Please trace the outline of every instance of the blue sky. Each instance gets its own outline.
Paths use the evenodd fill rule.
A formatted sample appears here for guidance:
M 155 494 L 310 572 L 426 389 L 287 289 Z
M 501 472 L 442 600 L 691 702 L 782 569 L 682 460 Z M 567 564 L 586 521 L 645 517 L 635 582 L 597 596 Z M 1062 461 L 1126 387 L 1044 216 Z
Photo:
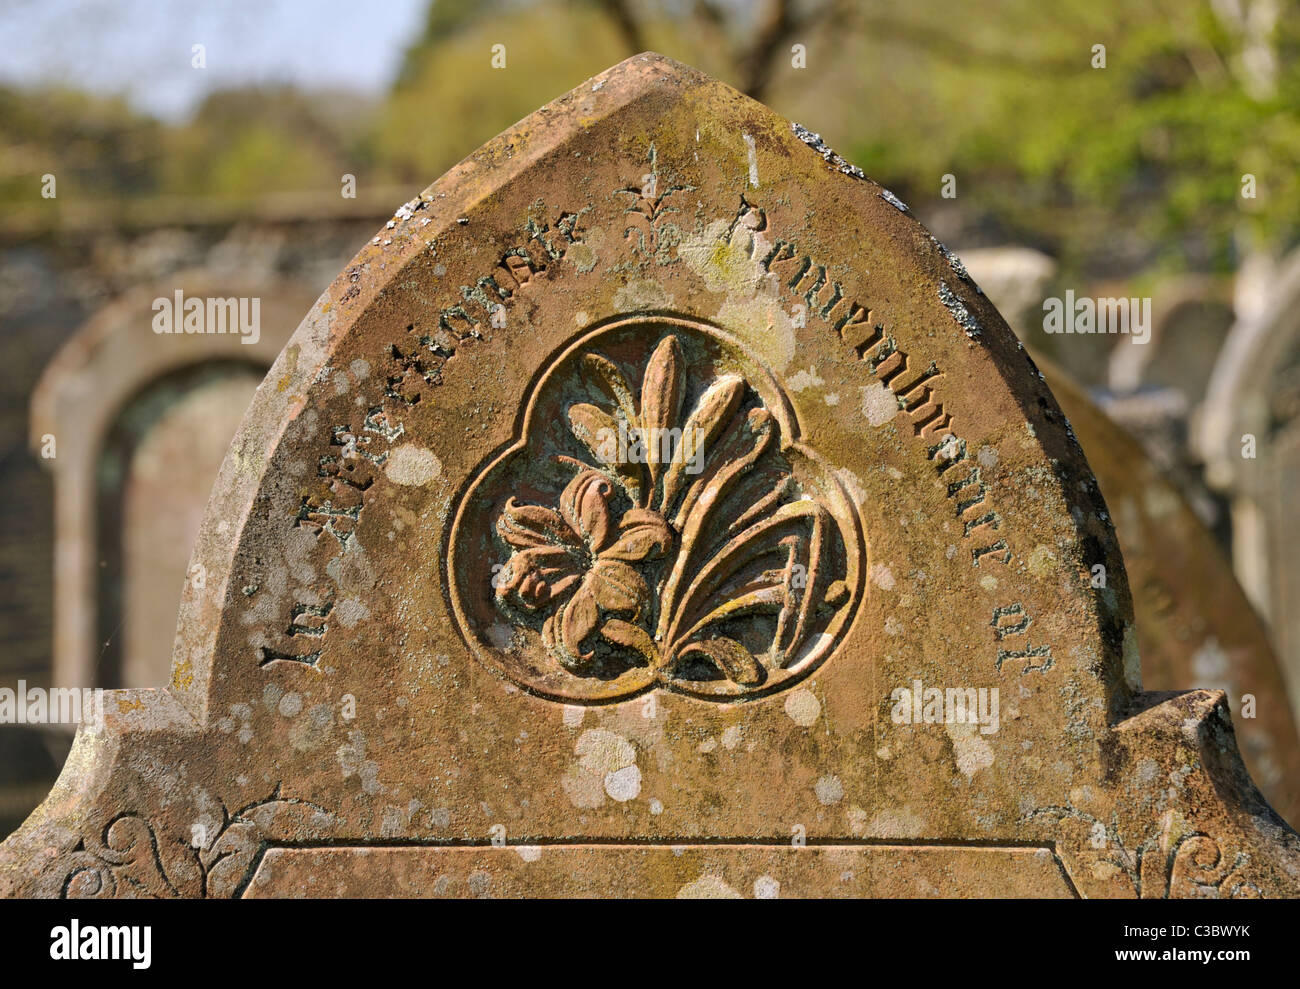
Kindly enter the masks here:
M 340 87 L 377 94 L 391 82 L 404 51 L 422 30 L 428 0 L 226 0 L 98 0 L 1 0 L 0 5 L 0 82 L 21 84 L 56 82 L 95 92 L 125 94 L 138 108 L 174 121 L 188 115 L 209 90 L 247 83 L 292 82 L 305 87 Z M 192 45 L 205 44 L 207 69 L 191 67 Z

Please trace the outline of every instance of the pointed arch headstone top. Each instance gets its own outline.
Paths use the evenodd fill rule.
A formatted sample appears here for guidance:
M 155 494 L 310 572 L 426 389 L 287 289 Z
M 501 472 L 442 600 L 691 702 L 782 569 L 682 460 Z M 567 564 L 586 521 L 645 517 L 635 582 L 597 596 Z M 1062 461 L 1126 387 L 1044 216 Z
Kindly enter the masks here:
M 192 895 L 566 893 L 830 893 L 851 872 L 854 892 L 882 895 L 1286 893 L 1296 840 L 1256 797 L 1237 760 L 1220 695 L 1142 695 L 1124 570 L 1095 480 L 1051 394 L 1008 328 L 956 261 L 892 195 L 803 129 L 717 82 L 663 57 L 643 54 L 609 70 L 494 139 L 397 212 L 320 299 L 263 382 L 225 464 L 193 558 L 209 578 L 186 592 L 168 690 L 115 696 L 102 733 L 84 733 L 54 794 L 0 853 L 0 884 L 11 893 Z M 1190 764 L 1172 790 L 1157 781 Z

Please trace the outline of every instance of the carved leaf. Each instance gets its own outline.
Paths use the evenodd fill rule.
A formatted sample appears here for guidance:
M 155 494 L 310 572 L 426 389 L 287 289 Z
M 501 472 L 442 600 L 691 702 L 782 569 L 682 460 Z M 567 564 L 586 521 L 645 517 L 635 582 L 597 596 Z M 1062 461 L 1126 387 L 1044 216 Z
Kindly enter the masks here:
M 587 353 L 582 359 L 581 372 L 584 381 L 590 389 L 605 397 L 622 412 L 624 419 L 629 426 L 635 425 L 639 419 L 636 405 L 631 388 L 625 377 L 613 362 L 600 355 Z
M 652 667 L 657 668 L 662 664 L 662 657 L 652 638 L 641 626 L 619 619 L 611 618 L 601 627 L 601 634 L 609 642 L 635 651 L 642 655 Z
M 603 557 L 596 560 L 585 582 L 585 586 L 589 585 L 591 594 L 597 604 L 606 611 L 640 613 L 648 594 L 646 583 L 640 574 L 626 562 Z
M 697 534 L 703 521 L 699 518 L 692 518 L 692 513 L 701 505 L 707 510 L 719 504 L 738 479 L 751 470 L 756 461 L 769 449 L 775 432 L 775 423 L 770 413 L 763 409 L 754 409 L 728 433 L 707 471 L 691 484 L 674 521 L 679 531 Z M 671 471 L 665 482 L 665 507 L 671 506 L 677 487 L 687 476 L 684 471 Z
M 721 672 L 734 682 L 746 686 L 754 686 L 762 683 L 767 675 L 765 669 L 751 653 L 741 644 L 729 638 L 720 637 L 689 644 L 681 650 L 679 655 L 683 657 L 696 652 L 702 653 L 715 663 Z
M 543 627 L 543 641 L 565 667 L 574 672 L 580 673 L 595 656 L 591 651 L 583 652 L 581 644 L 597 626 L 599 619 L 599 612 L 594 596 L 581 586 L 570 600 L 562 604 Z
M 646 367 L 641 394 L 641 425 L 645 433 L 646 459 L 649 469 L 650 483 L 652 490 L 661 472 L 663 457 L 662 434 L 678 422 L 684 395 L 685 370 L 676 336 L 671 335 L 664 338 L 656 348 Z
M 608 498 L 611 492 L 611 484 L 604 475 L 594 470 L 588 470 L 575 477 L 566 487 L 560 497 L 560 512 L 567 524 L 593 552 L 597 552 L 607 544 L 611 528 L 611 522 Z
M 737 412 L 744 389 L 743 379 L 735 375 L 724 375 L 716 380 L 704 393 L 681 430 L 683 435 L 692 434 L 692 442 L 707 453 L 716 438 Z M 688 465 L 684 457 L 675 457 L 665 477 L 660 507 L 666 514 L 672 499 L 680 487 Z
M 787 605 L 787 590 L 780 584 L 772 584 L 738 594 L 711 611 L 698 621 L 680 638 L 685 639 L 697 634 L 711 624 L 752 614 L 778 612 Z
M 729 541 L 702 567 L 674 609 L 671 617 L 661 614 L 660 625 L 668 624 L 658 638 L 671 642 L 677 638 L 678 632 L 689 616 L 704 606 L 710 596 L 732 576 L 753 559 L 776 550 L 778 546 L 769 541 L 776 536 L 779 527 L 815 518 L 826 510 L 812 500 L 799 500 L 785 504 Z M 809 573 L 809 591 L 814 586 L 813 575 Z
M 598 465 L 607 473 L 618 481 L 634 504 L 639 504 L 643 485 L 640 465 L 623 456 L 619 446 L 619 427 L 617 421 L 599 408 L 588 404 L 577 404 L 569 407 L 568 413 L 571 429 L 575 436 L 586 445 Z M 564 461 L 575 464 L 583 471 L 591 470 L 586 464 L 563 457 Z
M 577 558 L 572 551 L 561 547 L 544 546 L 515 552 L 497 576 L 496 593 L 499 598 L 504 598 L 513 593 L 522 604 L 529 608 L 535 608 L 559 596 L 575 584 L 580 577 Z
M 605 558 L 636 562 L 644 562 L 662 557 L 672 543 L 673 535 L 667 523 L 656 513 L 641 509 L 633 509 L 626 512 L 620 523 L 622 533 L 612 546 L 602 553 Z
M 565 523 L 559 513 L 541 506 L 520 504 L 513 497 L 508 499 L 501 515 L 496 522 L 497 531 L 505 542 L 516 549 L 523 549 L 545 546 L 567 546 L 576 548 L 579 543 L 576 532 Z

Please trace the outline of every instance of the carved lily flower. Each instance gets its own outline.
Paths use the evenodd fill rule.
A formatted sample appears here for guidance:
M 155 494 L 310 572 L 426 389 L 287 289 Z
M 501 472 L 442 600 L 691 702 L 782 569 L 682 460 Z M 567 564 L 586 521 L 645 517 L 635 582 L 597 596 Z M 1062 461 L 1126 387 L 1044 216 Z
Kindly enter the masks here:
M 611 481 L 600 472 L 589 468 L 577 474 L 560 495 L 558 512 L 542 506 L 521 504 L 511 497 L 497 523 L 497 532 L 514 551 L 497 581 L 497 598 L 514 600 L 529 610 L 559 604 L 543 626 L 543 638 L 548 648 L 567 669 L 580 672 L 594 660 L 595 652 L 582 646 L 607 620 L 617 623 L 609 636 L 617 643 L 619 626 L 638 623 L 650 595 L 644 579 L 633 565 L 663 556 L 672 540 L 671 529 L 659 514 L 645 509 L 631 509 L 615 526 L 609 503 L 613 491 Z M 625 616 L 626 622 L 608 616 Z
M 539 613 L 542 640 L 556 662 L 577 675 L 607 677 L 616 669 L 605 657 L 647 664 L 658 682 L 722 678 L 741 688 L 755 688 L 799 654 L 815 626 L 852 599 L 847 582 L 837 578 L 836 547 L 844 545 L 834 514 L 801 484 L 785 455 L 779 419 L 763 405 L 750 403 L 745 379 L 737 373 L 717 373 L 694 393 L 687 389 L 687 361 L 676 334 L 662 336 L 646 360 L 637 390 L 619 365 L 599 353 L 584 353 L 579 369 L 589 401 L 567 405 L 568 427 L 593 456 L 590 462 L 559 454 L 556 459 L 578 469 L 554 509 L 508 501 L 496 530 L 513 551 L 496 583 L 498 599 Z M 611 499 L 631 505 L 619 518 L 611 514 Z M 641 566 L 662 558 L 662 566 Z

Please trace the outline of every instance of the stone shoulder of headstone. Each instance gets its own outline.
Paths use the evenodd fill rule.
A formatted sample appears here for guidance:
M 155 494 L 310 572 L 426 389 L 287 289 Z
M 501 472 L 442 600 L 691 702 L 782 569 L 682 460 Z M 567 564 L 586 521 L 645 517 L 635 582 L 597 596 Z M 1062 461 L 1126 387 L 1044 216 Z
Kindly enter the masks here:
M 1089 895 L 1294 895 L 1300 841 L 1263 803 L 1242 770 L 1222 693 L 1141 694 L 1130 598 L 1105 504 L 1057 405 L 1001 318 L 902 203 L 805 130 L 690 68 L 642 54 L 587 82 L 486 145 L 397 212 L 315 306 L 263 382 L 226 460 L 193 557 L 208 579 L 185 592 L 169 688 L 111 694 L 102 730 L 82 731 L 52 796 L 0 850 L 0 891 L 18 895 Z M 1115 564 L 1104 593 L 1088 581 L 1097 560 Z

